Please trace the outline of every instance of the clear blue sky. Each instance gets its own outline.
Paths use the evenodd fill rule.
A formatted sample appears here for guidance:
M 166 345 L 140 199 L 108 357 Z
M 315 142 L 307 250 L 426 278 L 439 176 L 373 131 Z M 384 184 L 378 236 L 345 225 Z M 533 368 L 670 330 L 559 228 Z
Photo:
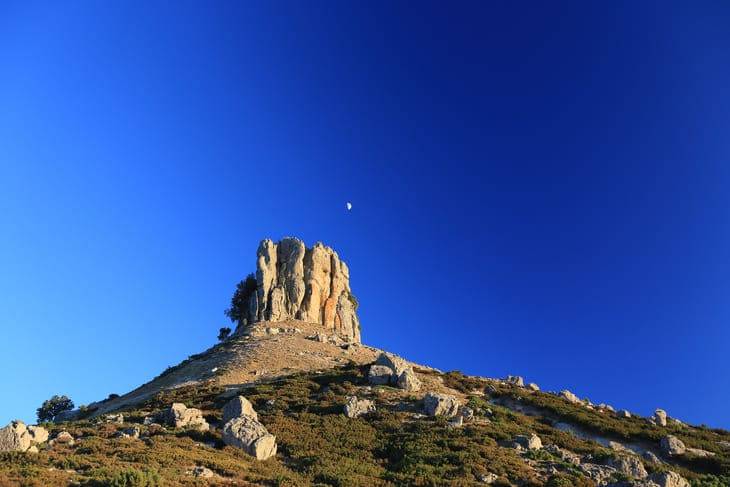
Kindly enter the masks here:
M 730 5 L 726 2 L 477 2 L 421 4 L 385 2 L 23 2 L 0 5 L 0 391 L 0 424 L 16 417 L 32 419 L 36 407 L 51 394 L 68 394 L 79 404 L 130 390 L 173 364 L 213 344 L 235 283 L 254 268 L 258 240 L 295 234 L 310 244 L 320 240 L 336 248 L 352 268 L 352 286 L 360 301 L 364 341 L 439 368 L 489 376 L 519 374 L 549 390 L 570 389 L 582 396 L 647 415 L 659 406 L 680 419 L 730 428 L 730 137 Z

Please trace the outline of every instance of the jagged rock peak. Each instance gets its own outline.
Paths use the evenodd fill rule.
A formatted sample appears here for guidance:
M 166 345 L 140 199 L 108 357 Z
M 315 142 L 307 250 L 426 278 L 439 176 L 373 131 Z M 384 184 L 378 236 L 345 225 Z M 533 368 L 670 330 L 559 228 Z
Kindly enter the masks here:
M 360 343 L 360 324 L 356 313 L 357 302 L 350 289 L 349 269 L 333 249 L 319 242 L 309 249 L 297 238 L 287 237 L 277 242 L 267 239 L 261 241 L 257 251 L 256 290 L 249 298 L 248 318 L 243 321 L 243 325 L 261 321 L 283 321 L 291 319 L 320 324 L 342 337 Z

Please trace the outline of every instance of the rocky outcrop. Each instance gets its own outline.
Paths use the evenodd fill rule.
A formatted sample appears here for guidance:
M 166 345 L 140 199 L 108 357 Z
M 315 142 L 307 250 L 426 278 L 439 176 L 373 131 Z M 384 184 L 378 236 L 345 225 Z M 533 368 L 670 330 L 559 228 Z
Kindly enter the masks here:
M 5 427 L 0 429 L 0 452 L 11 451 L 18 451 L 22 452 L 29 451 L 37 444 L 43 443 L 48 440 L 49 434 L 47 430 L 38 426 L 27 426 L 21 421 L 13 421 Z
M 31 438 L 27 431 L 26 425 L 20 421 L 14 421 L 0 430 L 0 452 L 7 451 L 25 451 L 29 449 L 31 445 Z
M 321 324 L 326 328 L 351 341 L 360 342 L 360 324 L 356 313 L 357 303 L 350 289 L 349 269 L 334 250 L 318 242 L 311 248 L 307 248 L 301 240 L 294 238 L 285 238 L 277 243 L 267 239 L 260 243 L 257 253 L 256 290 L 249 298 L 248 315 L 241 324 L 245 326 L 260 321 L 281 321 L 292 319 Z

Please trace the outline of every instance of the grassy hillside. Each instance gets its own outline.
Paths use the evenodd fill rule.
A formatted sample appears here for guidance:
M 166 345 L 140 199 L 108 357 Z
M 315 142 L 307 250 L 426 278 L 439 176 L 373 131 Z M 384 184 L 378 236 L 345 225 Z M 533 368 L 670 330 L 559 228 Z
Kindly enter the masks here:
M 203 433 L 142 425 L 144 417 L 176 402 L 202 409 L 209 423 L 217 425 L 221 418 L 221 408 L 233 393 L 218 386 L 188 387 L 160 394 L 133 409 L 124 412 L 126 425 L 119 425 L 90 420 L 47 426 L 53 433 L 67 429 L 77 440 L 74 446 L 44 445 L 39 453 L 0 453 L 0 485 L 54 486 L 59 485 L 108 486 L 205 485 L 340 486 L 344 487 L 400 485 L 431 486 L 481 486 L 487 474 L 496 474 L 497 480 L 491 485 L 558 486 L 596 486 L 586 473 L 545 449 L 521 452 L 505 444 L 519 434 L 537 433 L 545 445 L 554 444 L 600 463 L 618 454 L 614 451 L 552 427 L 558 418 L 602 435 L 630 442 L 655 443 L 667 433 L 675 434 L 691 447 L 704 449 L 716 455 L 708 458 L 687 457 L 671 464 L 655 465 L 644 461 L 648 472 L 672 468 L 697 486 L 730 486 L 730 453 L 720 442 L 730 441 L 729 432 L 672 425 L 665 428 L 655 426 L 640 418 L 628 419 L 574 405 L 556 396 L 491 381 L 467 377 L 457 373 L 420 372 L 454 390 L 475 412 L 475 419 L 458 428 L 450 427 L 445 419 L 422 417 L 419 396 L 386 386 L 368 387 L 365 367 L 352 365 L 326 372 L 295 375 L 278 381 L 244 388 L 241 393 L 251 400 L 268 430 L 278 438 L 279 450 L 277 457 L 260 463 L 241 451 L 222 444 L 219 428 Z M 374 399 L 378 411 L 365 417 L 350 420 L 341 413 L 348 394 Z M 524 403 L 544 414 L 528 416 L 493 401 Z M 141 439 L 117 438 L 117 431 L 137 425 L 142 431 Z M 196 478 L 190 473 L 195 466 L 203 466 L 216 473 L 212 479 Z

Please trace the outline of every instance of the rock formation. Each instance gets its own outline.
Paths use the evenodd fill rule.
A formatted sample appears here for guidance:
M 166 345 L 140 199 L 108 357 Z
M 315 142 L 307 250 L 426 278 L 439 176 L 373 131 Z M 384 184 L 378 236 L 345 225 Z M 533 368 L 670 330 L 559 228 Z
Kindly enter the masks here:
M 355 342 L 360 342 L 360 324 L 356 313 L 357 303 L 350 289 L 349 269 L 334 250 L 318 242 L 311 248 L 307 248 L 301 240 L 294 238 L 285 238 L 277 243 L 267 239 L 260 243 L 257 253 L 256 289 L 248 298 L 247 316 L 241 323 L 245 330 L 246 325 L 261 321 L 283 321 L 291 319 L 320 324 L 342 337 Z

